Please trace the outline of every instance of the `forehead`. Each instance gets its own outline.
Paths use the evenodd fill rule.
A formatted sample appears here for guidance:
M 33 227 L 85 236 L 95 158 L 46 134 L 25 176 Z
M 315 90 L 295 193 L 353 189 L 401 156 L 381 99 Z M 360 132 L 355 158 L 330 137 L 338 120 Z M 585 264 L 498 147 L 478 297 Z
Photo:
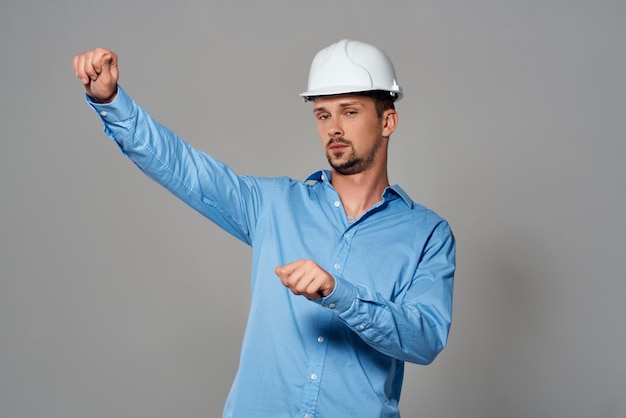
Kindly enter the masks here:
M 344 94 L 340 95 L 320 96 L 314 100 L 314 111 L 325 110 L 336 108 L 340 108 L 352 106 L 358 106 L 366 108 L 369 107 L 374 107 L 374 99 L 368 96 L 352 94 Z

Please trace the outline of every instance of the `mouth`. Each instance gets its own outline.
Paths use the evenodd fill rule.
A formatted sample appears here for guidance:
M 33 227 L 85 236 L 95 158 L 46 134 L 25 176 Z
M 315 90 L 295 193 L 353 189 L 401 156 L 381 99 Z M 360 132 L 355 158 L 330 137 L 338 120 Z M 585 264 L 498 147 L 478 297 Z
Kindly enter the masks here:
M 330 142 L 327 146 L 328 150 L 336 153 L 341 152 L 345 150 L 351 146 L 347 141 L 343 140 L 339 140 L 335 139 Z

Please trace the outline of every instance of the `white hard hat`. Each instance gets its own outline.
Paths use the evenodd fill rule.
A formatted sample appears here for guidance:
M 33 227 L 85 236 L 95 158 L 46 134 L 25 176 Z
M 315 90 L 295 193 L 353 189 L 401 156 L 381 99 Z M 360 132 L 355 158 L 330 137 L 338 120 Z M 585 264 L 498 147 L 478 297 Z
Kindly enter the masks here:
M 362 42 L 344 39 L 325 48 L 318 52 L 314 58 L 310 68 L 307 91 L 300 94 L 306 101 L 318 96 L 375 91 L 387 91 L 394 100 L 400 100 L 402 96 L 402 88 L 397 84 L 395 71 L 392 63 L 388 56 L 381 50 L 371 45 Z

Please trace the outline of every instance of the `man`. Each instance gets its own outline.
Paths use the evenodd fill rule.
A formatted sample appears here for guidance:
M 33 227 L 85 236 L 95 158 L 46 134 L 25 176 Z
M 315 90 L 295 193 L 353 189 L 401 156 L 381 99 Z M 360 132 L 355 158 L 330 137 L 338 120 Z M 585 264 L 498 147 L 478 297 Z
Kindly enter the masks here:
M 399 186 L 390 186 L 387 174 L 388 141 L 399 121 L 393 102 L 403 97 L 391 62 L 383 52 L 368 44 L 344 39 L 318 52 L 311 66 L 308 90 L 300 95 L 312 102 L 319 135 L 332 170 L 315 172 L 304 182 L 286 178 L 263 178 L 236 175 L 229 167 L 194 149 L 148 115 L 118 85 L 117 55 L 107 49 L 96 49 L 74 57 L 73 70 L 85 87 L 88 102 L 100 115 L 107 135 L 149 176 L 232 235 L 253 247 L 251 308 L 242 347 L 239 369 L 224 408 L 224 417 L 399 417 L 398 407 L 405 361 L 428 365 L 445 346 L 450 325 L 456 242 L 447 223 L 433 212 L 413 202 Z

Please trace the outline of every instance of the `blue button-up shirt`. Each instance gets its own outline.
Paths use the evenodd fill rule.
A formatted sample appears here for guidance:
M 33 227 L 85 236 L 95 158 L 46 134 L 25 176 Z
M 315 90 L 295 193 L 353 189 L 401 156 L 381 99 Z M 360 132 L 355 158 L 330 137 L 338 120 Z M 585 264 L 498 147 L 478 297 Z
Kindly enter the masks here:
M 107 135 L 113 138 L 124 153 L 148 175 L 216 224 L 253 248 L 251 307 L 242 347 L 239 368 L 224 409 L 223 417 L 397 417 L 405 361 L 421 364 L 429 364 L 445 346 L 451 321 L 453 278 L 455 266 L 455 242 L 448 224 L 434 212 L 412 201 L 399 186 L 388 186 L 377 203 L 352 223 L 348 222 L 340 197 L 330 183 L 330 171 L 317 171 L 304 182 L 285 177 L 265 178 L 237 175 L 226 165 L 194 149 L 152 118 L 120 88 L 118 95 L 112 104 L 89 103 L 100 114 Z M 292 294 L 274 274 L 274 268 L 299 259 L 312 259 L 335 277 L 334 291 L 327 297 L 313 301 Z

